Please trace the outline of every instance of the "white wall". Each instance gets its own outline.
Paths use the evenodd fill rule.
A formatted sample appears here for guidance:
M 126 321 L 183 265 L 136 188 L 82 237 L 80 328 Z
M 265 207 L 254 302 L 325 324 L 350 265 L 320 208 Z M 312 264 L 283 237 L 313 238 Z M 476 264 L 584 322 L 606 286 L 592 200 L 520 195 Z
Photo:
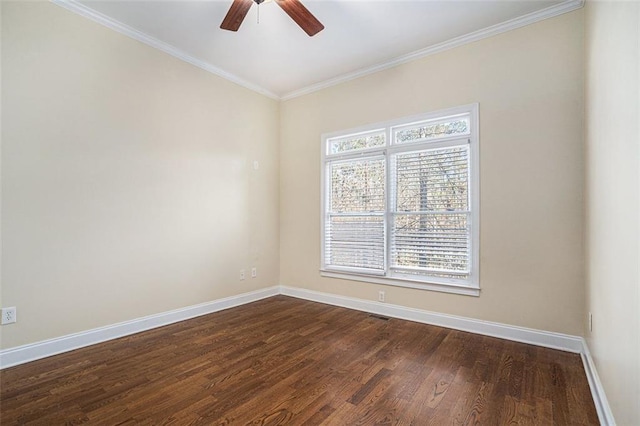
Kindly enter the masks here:
M 3 349 L 246 292 L 278 284 L 278 103 L 176 59 L 47 2 L 2 2 L 2 297 L 2 306 L 17 306 L 18 323 L 2 327 Z M 239 282 L 239 269 L 258 267 L 258 278 Z M 261 162 L 258 171 L 252 169 L 253 159 Z
M 586 130 L 586 174 L 587 310 L 593 314 L 593 332 L 587 332 L 587 340 L 617 423 L 621 425 L 631 425 L 640 423 L 640 176 L 640 2 L 592 2 L 586 4 Z
M 385 289 L 388 303 L 439 312 L 576 335 L 582 335 L 584 324 L 583 226 L 583 10 L 564 15 L 457 48 L 284 102 L 281 107 L 281 143 L 280 214 L 281 244 L 280 270 L 281 284 L 376 301 L 378 290 Z M 320 135 L 324 133 L 475 102 L 480 104 L 481 237 L 480 297 L 463 296 L 320 277 Z

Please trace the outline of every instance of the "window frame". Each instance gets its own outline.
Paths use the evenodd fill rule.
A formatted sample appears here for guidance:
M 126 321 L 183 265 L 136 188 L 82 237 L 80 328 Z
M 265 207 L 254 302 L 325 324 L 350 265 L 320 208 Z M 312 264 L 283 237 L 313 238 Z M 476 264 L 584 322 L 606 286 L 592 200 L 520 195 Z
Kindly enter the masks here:
M 465 295 L 480 296 L 479 274 L 480 205 L 479 134 L 479 103 L 465 105 L 401 118 L 321 135 L 321 224 L 320 228 L 321 258 L 320 274 L 324 277 L 335 278 Z M 470 241 L 470 266 L 468 279 L 463 280 L 429 276 L 418 278 L 394 275 L 390 266 L 391 246 L 391 226 L 394 209 L 390 204 L 393 200 L 391 180 L 391 154 L 420 150 L 449 147 L 461 144 L 462 140 L 467 141 L 469 148 L 469 207 L 471 224 Z M 331 187 L 327 171 L 330 164 L 335 161 L 344 161 L 362 158 L 369 158 L 380 155 L 385 156 L 385 210 L 384 215 L 385 267 L 383 276 L 336 266 L 327 266 L 325 259 L 326 242 L 325 237 L 325 227 L 328 213 L 327 208 L 329 201 Z M 438 138 L 398 143 L 393 143 L 394 131 L 425 121 L 436 121 L 458 115 L 469 115 L 470 130 L 468 134 L 446 136 Z M 367 134 L 381 131 L 385 133 L 385 145 L 333 154 L 330 153 L 330 140 Z

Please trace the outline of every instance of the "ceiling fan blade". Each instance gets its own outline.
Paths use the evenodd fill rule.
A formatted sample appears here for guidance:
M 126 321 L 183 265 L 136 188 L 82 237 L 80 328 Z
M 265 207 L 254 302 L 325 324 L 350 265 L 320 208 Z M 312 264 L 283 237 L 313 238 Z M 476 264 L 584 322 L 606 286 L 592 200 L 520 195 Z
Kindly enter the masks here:
M 234 0 L 228 12 L 220 26 L 221 29 L 232 31 L 237 31 L 242 23 L 248 12 L 254 0 Z
M 324 29 L 324 25 L 318 21 L 304 5 L 298 0 L 276 0 L 277 4 L 306 32 L 310 36 L 312 36 Z

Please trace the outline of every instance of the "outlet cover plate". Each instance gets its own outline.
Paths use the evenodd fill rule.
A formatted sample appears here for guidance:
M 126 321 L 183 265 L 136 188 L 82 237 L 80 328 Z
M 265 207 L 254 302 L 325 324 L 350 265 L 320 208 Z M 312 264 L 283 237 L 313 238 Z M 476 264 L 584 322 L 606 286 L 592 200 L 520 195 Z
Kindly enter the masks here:
M 1 313 L 2 317 L 1 318 L 1 323 L 2 325 L 14 323 L 17 321 L 17 315 L 16 307 L 9 307 L 7 308 L 2 308 Z

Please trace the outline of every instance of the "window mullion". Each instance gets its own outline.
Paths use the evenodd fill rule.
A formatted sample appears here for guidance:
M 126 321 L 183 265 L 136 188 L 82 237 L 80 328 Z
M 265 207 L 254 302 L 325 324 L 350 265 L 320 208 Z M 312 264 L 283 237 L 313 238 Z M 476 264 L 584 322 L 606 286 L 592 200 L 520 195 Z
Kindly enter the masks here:
M 385 196 L 385 233 L 384 237 L 385 251 L 384 267 L 385 275 L 388 276 L 390 270 L 391 254 L 391 240 L 392 214 L 394 194 L 392 181 L 393 182 L 391 162 L 391 154 L 390 156 L 388 148 L 385 152 L 385 183 L 386 187 Z M 386 128 L 386 139 L 387 147 L 391 146 L 392 142 L 391 138 L 392 134 L 391 127 Z
M 465 286 L 479 288 L 478 281 L 478 121 L 477 104 L 378 124 L 373 127 L 356 129 L 345 136 L 343 132 L 323 136 L 323 225 L 322 272 L 355 276 L 378 276 L 382 283 L 415 282 L 433 283 L 444 286 Z M 466 133 L 452 127 L 458 123 L 466 122 Z M 402 132 L 405 137 L 396 144 L 396 132 Z M 371 192 L 362 182 L 373 183 Z M 331 209 L 333 197 L 340 202 Z M 334 167 L 339 171 L 334 179 L 332 172 Z M 336 193 L 331 189 L 340 182 Z M 358 170 L 364 170 L 363 181 Z

